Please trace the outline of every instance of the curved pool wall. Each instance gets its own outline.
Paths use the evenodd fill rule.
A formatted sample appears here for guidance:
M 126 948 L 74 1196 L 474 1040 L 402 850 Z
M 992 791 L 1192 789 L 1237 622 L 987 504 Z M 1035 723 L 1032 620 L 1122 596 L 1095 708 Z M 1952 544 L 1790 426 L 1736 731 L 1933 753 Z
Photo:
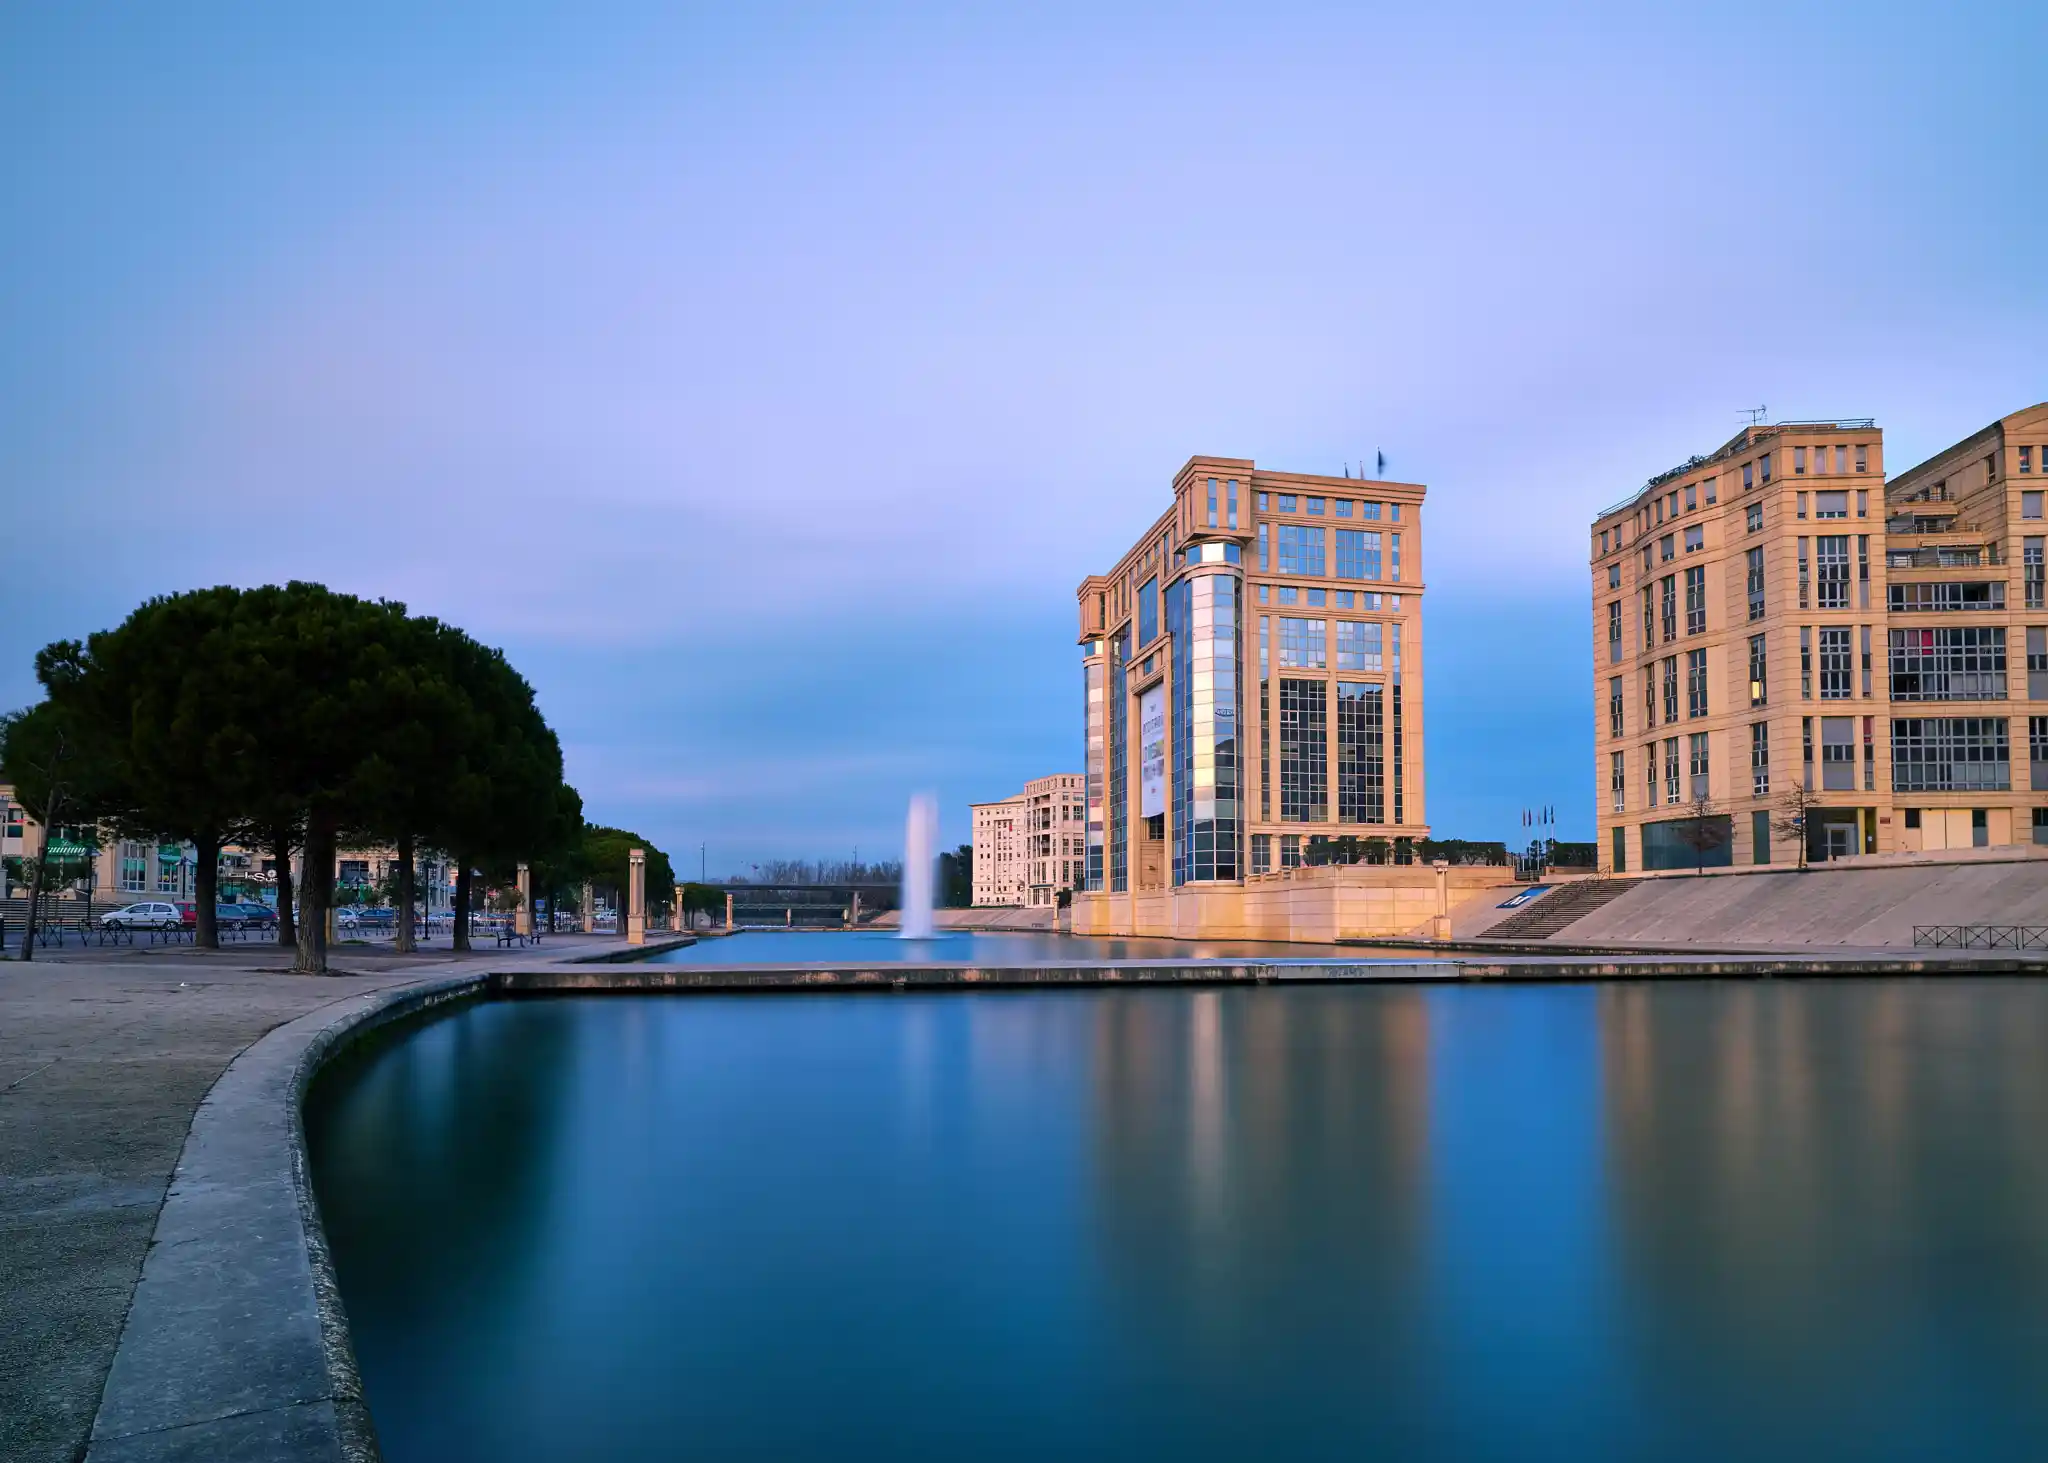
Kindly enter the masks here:
M 1296 981 L 1449 983 L 1751 980 L 1774 977 L 2042 975 L 2041 961 L 2000 955 L 1941 958 L 1717 957 L 1685 959 L 1661 955 L 1642 959 L 1466 956 L 1415 964 L 1132 962 L 1089 970 L 1070 966 L 979 969 L 917 965 L 696 969 L 586 963 L 462 975 L 342 1000 L 271 1031 L 230 1063 L 196 1113 L 162 1207 L 94 1423 L 88 1460 L 252 1457 L 373 1461 L 379 1456 L 309 1179 L 300 1108 L 322 1064 L 374 1031 L 399 1037 L 401 1024 L 484 997 L 593 993 L 883 991 L 1159 984 L 1252 986 Z M 624 950 L 593 958 L 601 963 L 639 955 Z

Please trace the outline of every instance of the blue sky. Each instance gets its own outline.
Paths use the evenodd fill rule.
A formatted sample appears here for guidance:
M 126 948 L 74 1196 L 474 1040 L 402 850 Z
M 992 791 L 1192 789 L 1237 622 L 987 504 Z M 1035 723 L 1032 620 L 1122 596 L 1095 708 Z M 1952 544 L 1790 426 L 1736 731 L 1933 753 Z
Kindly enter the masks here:
M 1430 816 L 1445 835 L 1512 836 L 1522 804 L 1556 802 L 1571 837 L 1593 828 L 1584 525 L 1648 476 L 1728 437 L 1756 404 L 1780 416 L 1876 415 L 1895 470 L 2048 391 L 2048 123 L 2038 107 L 2048 12 L 2034 6 L 1513 7 L 1488 5 L 574 6 L 7 6 L 0 28 L 0 477 L 11 548 L 0 604 L 0 703 L 30 700 L 33 649 L 113 622 L 150 592 L 296 576 L 407 601 L 503 646 L 536 683 L 590 812 L 732 871 L 765 856 L 896 852 L 908 792 L 935 786 L 949 839 L 966 837 L 966 803 L 1079 761 L 1073 590 L 1162 510 L 1173 472 L 1194 452 L 1325 473 L 1384 449 L 1390 476 L 1427 482 Z

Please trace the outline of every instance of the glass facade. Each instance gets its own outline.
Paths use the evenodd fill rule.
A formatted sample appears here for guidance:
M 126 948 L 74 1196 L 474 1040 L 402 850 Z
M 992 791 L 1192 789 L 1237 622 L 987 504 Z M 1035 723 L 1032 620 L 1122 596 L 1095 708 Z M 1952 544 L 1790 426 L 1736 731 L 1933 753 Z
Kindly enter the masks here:
M 2004 791 L 2010 788 L 2010 757 L 2007 720 L 2003 718 L 1895 718 L 1891 725 L 1893 791 Z
M 1159 633 L 1158 602 L 1158 582 L 1155 576 L 1139 587 L 1137 598 L 1138 646 L 1149 646 Z
M 1891 701 L 1944 701 L 2005 699 L 2007 695 L 2007 662 L 2004 626 L 1893 629 L 1889 633 Z
M 1283 574 L 1307 577 L 1323 577 L 1325 573 L 1325 530 L 1320 526 L 1281 524 L 1278 528 L 1278 571 Z
M 1229 573 L 1200 573 L 1183 578 L 1168 590 L 1167 615 L 1172 648 L 1171 778 L 1174 885 L 1241 877 L 1239 744 L 1241 667 L 1241 597 L 1238 577 Z
M 1328 820 L 1327 681 L 1283 678 L 1279 682 L 1278 736 L 1279 742 L 1280 820 L 1286 822 L 1324 822 Z
M 1384 693 L 1381 685 L 1339 682 L 1337 688 L 1338 822 L 1377 824 L 1385 822 Z
M 1128 890 L 1128 711 L 1127 664 L 1130 652 L 1128 628 L 1119 631 L 1111 641 L 1108 674 L 1108 721 L 1106 837 L 1109 891 L 1120 893 Z
M 1335 576 L 1348 579 L 1377 580 L 1381 578 L 1381 557 L 1380 534 L 1376 531 L 1337 529 L 1335 533 Z
M 1106 721 L 1105 687 L 1106 671 L 1101 642 L 1095 642 L 1084 668 L 1084 854 L 1081 888 L 1093 892 L 1103 889 L 1105 824 L 1104 816 Z

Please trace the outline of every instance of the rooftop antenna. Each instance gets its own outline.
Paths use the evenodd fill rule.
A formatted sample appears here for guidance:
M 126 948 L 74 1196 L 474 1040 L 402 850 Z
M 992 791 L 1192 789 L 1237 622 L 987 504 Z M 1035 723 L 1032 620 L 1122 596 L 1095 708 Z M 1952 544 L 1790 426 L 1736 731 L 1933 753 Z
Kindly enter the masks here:
M 1768 415 L 1768 406 L 1760 406 L 1756 408 L 1742 409 L 1742 414 L 1748 416 L 1751 426 L 1767 423 Z

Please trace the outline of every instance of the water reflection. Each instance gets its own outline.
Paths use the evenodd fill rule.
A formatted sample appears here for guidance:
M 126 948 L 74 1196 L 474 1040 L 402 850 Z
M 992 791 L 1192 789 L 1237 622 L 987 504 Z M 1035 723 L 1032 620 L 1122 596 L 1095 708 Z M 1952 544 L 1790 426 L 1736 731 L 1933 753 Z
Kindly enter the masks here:
M 336 1075 L 315 1104 L 315 1171 L 388 1458 L 762 1457 L 1633 1458 L 1676 1460 L 2048 1456 L 2048 1416 L 2035 1359 L 2048 1353 L 2048 1076 L 2048 989 L 2028 983 L 1128 990 L 806 999 L 553 1000 L 477 1008 Z

